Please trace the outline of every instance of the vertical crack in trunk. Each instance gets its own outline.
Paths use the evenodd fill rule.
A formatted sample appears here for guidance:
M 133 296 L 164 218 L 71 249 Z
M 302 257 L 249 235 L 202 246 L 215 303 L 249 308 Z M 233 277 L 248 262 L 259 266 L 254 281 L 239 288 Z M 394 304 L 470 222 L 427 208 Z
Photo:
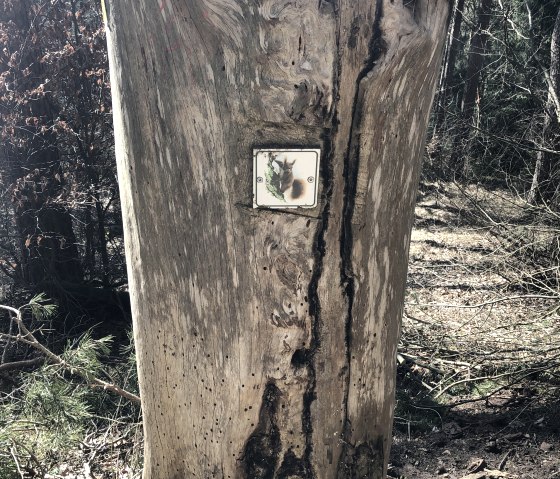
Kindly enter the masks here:
M 277 475 L 278 479 L 294 477 L 300 477 L 304 479 L 316 479 L 316 473 L 312 465 L 313 444 L 313 427 L 311 409 L 312 404 L 316 397 L 316 370 L 314 362 L 315 354 L 321 344 L 321 306 L 318 292 L 319 282 L 322 275 L 326 246 L 325 236 L 328 228 L 333 187 L 333 172 L 334 142 L 338 129 L 337 103 L 340 80 L 340 55 L 333 74 L 333 106 L 330 114 L 331 120 L 331 128 L 325 128 L 321 137 L 323 145 L 323 154 L 320 173 L 323 185 L 324 205 L 314 242 L 315 260 L 308 290 L 309 306 L 309 313 L 313 320 L 309 348 L 296 350 L 292 357 L 292 367 L 297 368 L 306 367 L 308 371 L 308 385 L 303 399 L 302 428 L 305 438 L 305 449 L 302 459 L 297 459 L 291 450 L 286 453 Z M 340 35 L 337 27 L 336 45 L 339 52 Z
M 315 243 L 316 258 L 308 291 L 310 315 L 313 319 L 309 349 L 305 350 L 303 363 L 308 367 L 309 381 L 303 400 L 302 429 L 305 435 L 306 444 L 303 458 L 302 479 L 313 479 L 317 476 L 312 465 L 313 441 L 313 429 L 311 413 L 311 406 L 316 397 L 316 370 L 314 360 L 315 354 L 321 344 L 321 307 L 318 288 L 323 269 L 323 262 L 326 252 L 325 234 L 328 228 L 333 177 L 333 156 L 334 152 L 332 140 L 337 130 L 336 107 L 336 101 L 333 112 L 332 128 L 323 133 L 323 141 L 324 155 L 321 169 L 321 173 L 325 195 L 325 204 L 321 218 L 321 225 L 316 234 Z M 293 358 L 292 364 L 296 367 L 295 361 L 298 350 Z M 338 70 L 335 79 L 335 87 L 338 83 Z
M 369 54 L 364 66 L 357 77 L 352 108 L 352 116 L 347 148 L 344 158 L 344 171 L 343 175 L 345 183 L 343 213 L 340 244 L 341 266 L 341 283 L 347 296 L 348 306 L 345 328 L 346 370 L 346 382 L 344 394 L 344 413 L 343 428 L 341 436 L 344 444 L 338 467 L 338 477 L 344 478 L 365 477 L 375 477 L 370 469 L 373 462 L 378 463 L 379 458 L 374 458 L 375 445 L 367 444 L 352 444 L 352 427 L 348 412 L 348 404 L 351 375 L 351 364 L 353 313 L 355 286 L 352 261 L 353 243 L 353 229 L 352 222 L 354 210 L 360 158 L 360 135 L 359 131 L 362 119 L 361 85 L 362 81 L 375 67 L 376 61 L 383 55 L 385 48 L 380 25 L 383 12 L 382 4 L 383 0 L 376 0 L 375 18 L 371 38 L 369 44 Z
M 332 191 L 333 173 L 332 166 L 334 152 L 332 142 L 337 130 L 336 106 L 333 106 L 332 123 L 332 128 L 324 131 L 322 136 L 324 153 L 321 165 L 321 174 L 325 198 L 325 203 L 321 218 L 320 226 L 317 231 L 315 239 L 315 245 L 316 257 L 308 290 L 309 306 L 309 313 L 313 320 L 309 348 L 296 350 L 292 357 L 292 367 L 297 368 L 306 367 L 308 371 L 308 385 L 303 397 L 302 429 L 305 436 L 305 450 L 301 460 L 295 461 L 289 457 L 290 452 L 287 453 L 278 476 L 280 478 L 297 476 L 306 479 L 313 479 L 317 477 L 312 464 L 313 442 L 313 430 L 311 414 L 311 406 L 316 397 L 316 371 L 314 361 L 315 354 L 321 343 L 321 307 L 318 292 L 318 286 L 323 270 L 323 262 L 326 251 L 325 235 L 328 228 Z M 335 75 L 335 85 L 338 85 L 338 70 Z

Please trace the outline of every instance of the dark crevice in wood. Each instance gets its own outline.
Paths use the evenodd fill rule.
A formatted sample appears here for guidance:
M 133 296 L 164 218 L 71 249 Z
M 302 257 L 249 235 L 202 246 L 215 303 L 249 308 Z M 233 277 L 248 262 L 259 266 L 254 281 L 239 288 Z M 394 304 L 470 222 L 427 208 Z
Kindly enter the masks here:
M 244 447 L 243 454 L 240 460 L 242 464 L 246 479 L 273 479 L 278 462 L 281 449 L 281 442 L 279 429 L 277 423 L 277 411 L 281 395 L 281 391 L 271 379 L 267 384 L 263 393 L 262 401 L 259 416 L 259 421 L 253 432 L 248 439 Z
M 338 0 L 319 0 L 318 7 L 319 11 L 323 13 L 337 13 L 338 11 Z
M 362 20 L 360 16 L 356 16 L 353 20 L 350 29 L 350 33 L 348 38 L 347 43 L 348 48 L 352 49 L 356 48 Z
M 262 216 L 267 214 L 272 215 L 276 215 L 280 216 L 289 215 L 308 218 L 311 220 L 318 220 L 319 218 L 310 214 L 300 213 L 296 211 L 291 211 L 284 209 L 263 209 L 255 208 L 251 205 L 240 203 L 236 203 L 235 206 L 242 209 L 247 211 L 255 216 Z
M 326 242 L 325 237 L 328 229 L 333 188 L 334 172 L 334 139 L 337 135 L 339 122 L 337 108 L 339 100 L 341 57 L 339 56 L 333 70 L 333 102 L 330 114 L 331 128 L 325 128 L 320 135 L 323 147 L 323 157 L 321 161 L 320 174 L 323 186 L 322 194 L 324 201 L 319 224 L 316 232 L 314 242 L 315 261 L 308 289 L 309 307 L 309 315 L 313 318 L 309 348 L 296 351 L 292 357 L 292 365 L 297 368 L 302 367 L 307 363 L 309 378 L 308 385 L 303 397 L 302 430 L 305 436 L 305 449 L 301 463 L 292 463 L 292 467 L 300 467 L 296 472 L 306 479 L 316 479 L 316 474 L 312 465 L 313 445 L 313 425 L 311 409 L 312 404 L 316 397 L 316 368 L 314 360 L 316 351 L 320 348 L 322 324 L 321 317 L 321 305 L 318 290 L 321 277 L 323 272 L 324 260 L 326 252 Z M 337 13 L 336 51 L 340 51 L 340 17 Z M 334 8 L 338 14 L 338 0 L 333 0 Z
M 332 139 L 336 134 L 336 113 L 334 113 L 332 130 L 325 131 L 322 136 L 324 153 L 322 161 L 320 174 L 323 182 L 324 206 L 314 242 L 315 260 L 308 291 L 309 305 L 309 313 L 313 321 L 311 331 L 311 336 L 309 348 L 297 350 L 292 357 L 292 365 L 296 368 L 307 367 L 309 380 L 303 399 L 302 430 L 305 436 L 306 445 L 302 460 L 303 478 L 308 479 L 315 479 L 316 475 L 312 465 L 313 441 L 313 427 L 311 413 L 311 406 L 316 397 L 316 372 L 314 358 L 316 352 L 320 346 L 321 342 L 320 332 L 322 327 L 321 320 L 321 308 L 318 291 L 318 286 L 323 270 L 323 262 L 326 250 L 325 236 L 328 226 L 330 211 L 330 204 L 332 192 L 333 172 L 332 168 L 333 160 L 333 150 Z
M 309 366 L 310 379 L 307 390 L 304 394 L 303 399 L 302 429 L 305 435 L 306 442 L 306 446 L 303 457 L 303 477 L 306 479 L 315 479 L 316 475 L 312 463 L 313 441 L 313 434 L 311 412 L 311 404 L 316 398 L 316 373 L 314 365 L 312 361 L 310 361 Z
M 316 475 L 312 465 L 313 443 L 313 423 L 311 413 L 311 406 L 316 397 L 316 370 L 314 360 L 315 354 L 321 344 L 321 306 L 318 291 L 319 282 L 323 271 L 323 264 L 326 251 L 326 244 L 325 237 L 328 227 L 333 186 L 333 165 L 334 149 L 333 140 L 336 136 L 338 129 L 337 109 L 340 63 L 338 63 L 334 71 L 333 88 L 333 95 L 334 101 L 331 113 L 331 128 L 324 130 L 321 135 L 323 147 L 323 156 L 320 168 L 320 174 L 323 186 L 324 205 L 320 218 L 320 223 L 316 233 L 314 243 L 315 261 L 308 289 L 309 307 L 309 315 L 313 318 L 309 348 L 301 349 L 295 352 L 292 358 L 292 365 L 296 368 L 307 367 L 309 380 L 303 399 L 302 426 L 306 444 L 301 464 L 304 479 L 315 479 Z M 337 34 L 337 49 L 339 44 L 339 38 Z
M 299 369 L 308 365 L 312 358 L 312 351 L 308 349 L 298 349 L 293 353 L 291 360 L 291 364 L 295 369 Z
M 276 478 L 279 479 L 297 479 L 295 478 L 307 479 L 305 465 L 303 460 L 295 455 L 292 449 L 289 449 L 286 453 L 284 457 L 283 461 L 277 473 Z
M 320 223 L 317 228 L 314 241 L 315 260 L 308 289 L 309 307 L 309 313 L 312 320 L 310 344 L 308 348 L 297 349 L 294 353 L 291 361 L 292 367 L 299 369 L 307 366 L 308 372 L 308 384 L 303 397 L 302 430 L 305 437 L 305 448 L 302 458 L 296 461 L 295 455 L 290 450 L 286 453 L 277 477 L 295 477 L 299 475 L 304 479 L 316 479 L 316 474 L 312 464 L 313 444 L 313 424 L 311 410 L 312 403 L 316 398 L 316 369 L 314 361 L 315 354 L 321 344 L 321 306 L 318 292 L 319 282 L 323 272 L 324 259 L 326 252 L 326 244 L 325 237 L 328 227 L 333 186 L 334 139 L 338 130 L 337 104 L 339 99 L 338 92 L 340 80 L 340 57 L 333 71 L 333 104 L 330 114 L 331 128 L 324 128 L 321 134 L 321 138 L 323 153 L 320 168 L 320 175 L 322 183 L 323 208 L 318 219 Z M 338 51 L 340 36 L 338 27 L 336 45 Z M 324 120 L 328 120 L 327 113 Z
M 344 160 L 344 170 L 343 177 L 345 181 L 343 215 L 340 244 L 341 266 L 341 283 L 344 288 L 348 303 L 348 312 L 346 317 L 345 332 L 346 363 L 345 370 L 345 387 L 343 403 L 345 407 L 342 434 L 344 444 L 338 466 L 338 473 L 340 477 L 355 477 L 343 475 L 348 463 L 356 450 L 356 446 L 351 445 L 351 426 L 348 416 L 348 398 L 350 386 L 352 338 L 354 296 L 355 291 L 354 274 L 352 264 L 353 242 L 353 227 L 352 222 L 354 210 L 360 158 L 360 139 L 359 132 L 362 120 L 363 94 L 361 87 L 362 80 L 374 69 L 377 61 L 384 53 L 386 49 L 380 26 L 383 13 L 382 0 L 376 0 L 375 19 L 369 44 L 369 54 L 364 67 L 357 76 L 352 111 L 352 117 L 347 149 Z M 371 477 L 369 476 L 355 476 L 359 477 Z

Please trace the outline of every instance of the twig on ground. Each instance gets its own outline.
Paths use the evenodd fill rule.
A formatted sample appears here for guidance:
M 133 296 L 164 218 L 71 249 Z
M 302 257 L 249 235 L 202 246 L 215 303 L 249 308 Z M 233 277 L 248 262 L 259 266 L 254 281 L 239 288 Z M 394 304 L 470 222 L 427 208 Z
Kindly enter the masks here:
M 400 355 L 403 359 L 416 365 L 420 367 L 434 372 L 438 374 L 443 375 L 446 373 L 442 370 L 428 364 L 422 361 L 420 361 L 415 357 L 411 355 L 405 353 L 399 352 L 398 355 Z
M 407 320 L 408 319 L 424 324 L 429 325 L 433 325 L 433 323 L 416 317 L 414 316 L 412 316 L 405 311 L 404 310 L 403 314 Z
M 447 308 L 470 309 L 474 309 L 495 304 L 497 303 L 516 300 L 536 299 L 547 300 L 552 300 L 556 301 L 560 300 L 560 295 L 555 296 L 532 294 L 520 295 L 503 297 L 472 305 L 467 305 L 448 303 L 413 303 L 407 302 L 405 306 L 426 307 L 438 307 Z
M 497 469 L 502 472 L 510 455 L 515 452 L 515 449 L 510 449 L 503 457 L 499 463 Z
M 25 479 L 25 475 L 22 471 L 19 461 L 17 457 L 17 451 L 15 451 L 15 447 L 11 445 L 10 450 L 10 452 L 18 473 L 22 479 Z

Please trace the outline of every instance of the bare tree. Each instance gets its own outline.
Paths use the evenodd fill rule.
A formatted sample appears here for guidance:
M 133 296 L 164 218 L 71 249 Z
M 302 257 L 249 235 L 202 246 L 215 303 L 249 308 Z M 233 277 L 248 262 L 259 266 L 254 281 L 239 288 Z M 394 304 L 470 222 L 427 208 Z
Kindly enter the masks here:
M 202 477 L 231 478 L 384 478 L 390 444 L 395 384 L 395 358 L 403 301 L 408 251 L 421 154 L 447 25 L 448 1 L 341 0 L 316 2 L 204 0 L 123 1 L 106 3 L 116 142 L 145 431 L 144 479 Z M 320 202 L 311 210 L 252 209 L 252 149 L 265 145 L 280 147 L 321 147 Z
M 482 75 L 485 64 L 485 59 L 489 34 L 489 30 L 493 0 L 481 0 L 478 6 L 476 23 L 473 27 L 468 55 L 465 85 L 462 100 L 461 123 L 454 141 L 454 147 L 451 155 L 450 164 L 459 178 L 467 177 L 470 169 L 469 160 L 469 138 L 473 130 L 473 126 L 477 127 L 479 123 L 477 115 L 477 108 L 481 100 L 483 79 Z
M 458 54 L 461 50 L 460 40 L 465 4 L 465 0 L 455 0 L 454 3 L 452 19 L 446 45 L 444 60 L 436 99 L 433 134 L 435 136 L 439 133 L 439 129 L 445 120 L 448 98 L 454 95 L 458 90 L 458 86 L 454 81 L 456 70 Z
M 559 145 L 555 139 L 557 137 L 560 118 L 560 11 L 557 15 L 551 40 L 551 55 L 549 72 L 545 72 L 548 93 L 542 130 L 542 147 L 537 153 L 537 158 L 531 186 L 528 197 L 528 201 L 533 204 L 539 199 L 549 203 L 558 192 L 559 179 L 558 174 L 558 154 L 552 150 Z
M 106 287 L 122 280 L 124 269 L 109 271 L 120 260 L 117 246 L 108 246 L 110 226 L 120 220 L 117 185 L 115 173 L 108 63 L 102 16 L 91 0 L 63 0 L 52 2 L 41 0 L 24 0 L 16 2 L 0 0 L 0 133 L 3 139 L 0 154 L 0 182 L 3 194 L 0 200 L 7 215 L 0 243 L 4 258 L 0 263 L 1 274 L 28 287 L 44 290 L 46 285 L 62 282 L 100 284 Z
M 81 281 L 82 273 L 71 217 L 67 208 L 51 200 L 62 193 L 64 180 L 55 130 L 44 127 L 45 122 L 51 124 L 59 113 L 51 94 L 45 86 L 48 82 L 38 85 L 38 79 L 44 78 L 42 57 L 44 53 L 33 18 L 38 16 L 37 6 L 24 1 L 14 3 L 2 2 L 0 6 L 4 47 L 2 54 L 0 72 L 9 93 L 2 96 L 0 124 L 4 143 L 2 151 L 2 171 L 11 181 L 16 227 L 18 235 L 19 263 L 15 276 L 15 280 L 34 285 L 49 279 Z M 57 21 L 57 17 L 42 20 L 46 23 Z

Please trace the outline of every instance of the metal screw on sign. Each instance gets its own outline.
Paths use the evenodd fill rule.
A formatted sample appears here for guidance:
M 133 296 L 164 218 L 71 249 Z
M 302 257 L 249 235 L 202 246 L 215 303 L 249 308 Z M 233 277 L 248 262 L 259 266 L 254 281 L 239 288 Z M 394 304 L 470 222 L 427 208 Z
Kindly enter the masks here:
M 257 183 L 261 183 L 263 182 L 263 178 L 261 177 L 257 177 Z
M 313 183 L 314 181 L 314 177 L 311 176 L 307 178 L 307 180 L 309 183 Z

